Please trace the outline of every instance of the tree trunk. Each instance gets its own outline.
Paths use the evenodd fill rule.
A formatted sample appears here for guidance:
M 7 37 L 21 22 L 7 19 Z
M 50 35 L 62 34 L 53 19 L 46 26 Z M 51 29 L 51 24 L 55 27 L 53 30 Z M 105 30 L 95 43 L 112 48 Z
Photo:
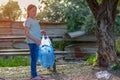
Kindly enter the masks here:
M 98 4 L 96 0 L 86 0 L 88 4 L 94 15 L 96 22 L 97 26 L 96 24 L 96 36 L 98 44 L 98 61 L 97 61 L 99 66 L 102 67 L 107 67 L 113 64 L 119 63 L 118 58 L 117 60 L 116 49 L 115 43 L 114 28 L 115 16 L 116 12 L 115 14 L 116 11 L 118 0 L 102 0 L 104 1 L 100 4 Z M 96 8 L 93 6 L 94 4 L 96 7 Z
M 97 20 L 96 35 L 99 47 L 98 45 L 98 54 L 99 54 L 98 58 L 99 66 L 107 66 L 113 64 L 116 60 L 115 61 L 116 57 L 116 54 L 115 41 L 113 30 L 114 30 L 113 27 L 113 21 L 109 18 L 113 17 L 109 15 L 108 16 L 109 10 L 105 10 L 103 13 L 98 15 L 98 16 L 102 16 L 97 19 Z

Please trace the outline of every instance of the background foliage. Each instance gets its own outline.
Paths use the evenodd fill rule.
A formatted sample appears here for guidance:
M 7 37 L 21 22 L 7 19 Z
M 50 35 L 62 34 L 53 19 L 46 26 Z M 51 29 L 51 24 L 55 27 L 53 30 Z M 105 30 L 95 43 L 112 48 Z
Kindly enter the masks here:
M 3 20 L 7 20 L 5 19 L 10 20 L 14 20 L 12 21 L 18 20 L 19 16 L 20 16 L 22 11 L 21 10 L 18 4 L 18 2 L 10 0 L 9 1 L 6 5 L 2 5 L 0 8 L 0 19 Z
M 95 32 L 95 27 L 96 27 L 94 18 L 92 14 L 84 0 L 50 0 L 48 1 L 43 1 L 43 4 L 47 5 L 46 6 L 44 10 L 39 13 L 37 17 L 40 21 L 55 22 L 65 22 L 67 23 L 68 31 L 69 32 L 80 30 L 84 30 L 86 33 L 90 34 L 94 34 Z M 119 10 L 120 12 L 119 7 L 118 8 L 117 15 L 115 25 L 115 33 L 120 33 L 120 29 L 119 25 L 120 27 L 119 21 L 120 19 Z M 100 2 L 101 2 L 101 0 L 97 0 Z
M 63 22 L 67 23 L 68 28 L 68 32 L 76 31 L 77 30 L 83 30 L 87 32 L 88 33 L 94 33 L 95 27 L 95 22 L 93 16 L 88 7 L 86 3 L 81 0 L 50 0 L 48 1 L 43 1 L 42 3 L 46 5 L 45 9 L 38 14 L 37 17 L 40 21 L 55 22 Z

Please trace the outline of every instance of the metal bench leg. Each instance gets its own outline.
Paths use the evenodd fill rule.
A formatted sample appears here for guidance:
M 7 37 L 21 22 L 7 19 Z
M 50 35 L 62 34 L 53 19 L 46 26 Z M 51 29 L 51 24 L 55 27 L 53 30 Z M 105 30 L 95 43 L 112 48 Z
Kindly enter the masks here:
M 57 72 L 56 69 L 56 59 L 53 66 L 53 72 L 57 73 L 55 72 Z
M 56 59 L 53 66 L 53 72 L 57 73 L 55 72 L 57 72 L 56 69 Z M 52 38 L 50 38 L 51 42 L 53 42 Z

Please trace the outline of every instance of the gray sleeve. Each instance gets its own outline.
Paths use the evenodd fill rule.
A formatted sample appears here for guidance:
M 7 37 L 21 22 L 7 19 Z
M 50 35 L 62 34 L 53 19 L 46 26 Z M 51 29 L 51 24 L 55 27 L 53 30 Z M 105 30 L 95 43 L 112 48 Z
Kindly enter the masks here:
M 27 19 L 25 22 L 25 26 L 30 28 L 31 23 L 30 19 Z

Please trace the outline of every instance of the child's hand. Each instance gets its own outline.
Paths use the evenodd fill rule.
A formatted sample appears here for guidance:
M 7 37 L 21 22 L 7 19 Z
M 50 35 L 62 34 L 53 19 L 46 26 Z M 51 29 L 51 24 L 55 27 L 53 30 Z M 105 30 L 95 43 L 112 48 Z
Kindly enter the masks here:
M 35 42 L 38 46 L 41 45 L 41 41 L 36 39 Z
M 43 30 L 41 31 L 42 35 L 46 35 L 46 32 Z

